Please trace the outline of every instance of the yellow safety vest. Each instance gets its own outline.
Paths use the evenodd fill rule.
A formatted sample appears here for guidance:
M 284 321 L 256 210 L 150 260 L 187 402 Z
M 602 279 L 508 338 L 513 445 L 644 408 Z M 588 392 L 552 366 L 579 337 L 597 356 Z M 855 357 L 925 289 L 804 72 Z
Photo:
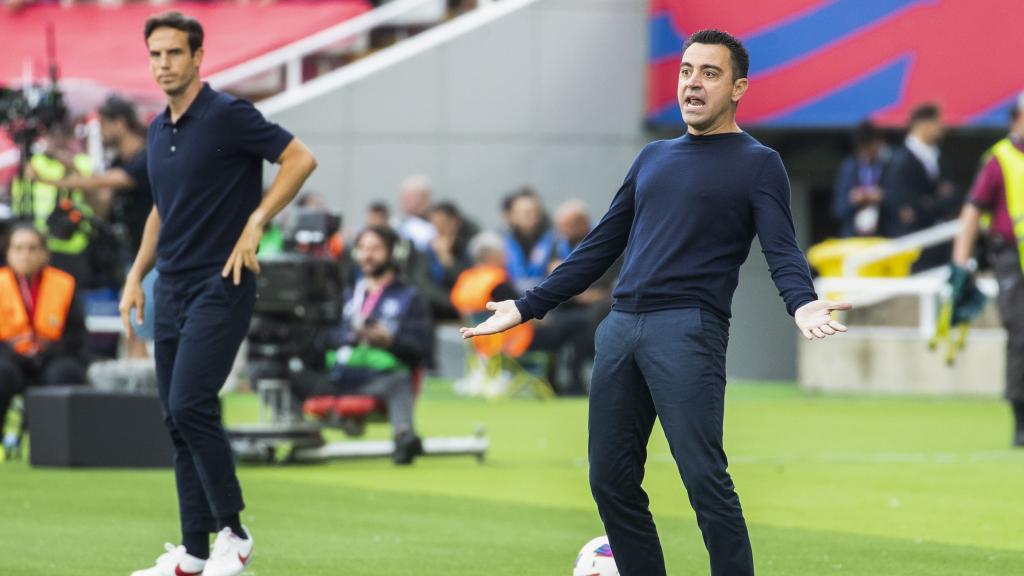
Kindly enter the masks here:
M 31 181 L 31 194 L 26 194 L 23 182 L 16 180 L 12 183 L 12 208 L 15 216 L 32 218 L 36 228 L 47 234 L 47 219 L 57 206 L 60 190 L 55 186 L 38 181 Z M 81 190 L 73 190 L 70 196 L 75 205 L 86 218 L 76 233 L 66 240 L 48 237 L 47 244 L 50 251 L 62 254 L 80 254 L 88 247 L 90 227 L 87 222 L 92 215 L 91 207 L 86 206 Z M 65 166 L 58 160 L 42 154 L 34 154 L 30 161 L 30 165 L 37 176 L 43 179 L 54 181 L 64 178 L 66 174 Z M 93 172 L 89 155 L 79 154 L 73 160 L 76 170 L 81 174 L 87 176 Z
M 1013 224 L 1014 234 L 1017 240 L 1018 251 L 1020 255 L 1022 270 L 1024 270 L 1024 152 L 1020 151 L 1009 138 L 1005 138 L 991 147 L 991 153 L 998 162 L 1002 173 L 1009 215 Z

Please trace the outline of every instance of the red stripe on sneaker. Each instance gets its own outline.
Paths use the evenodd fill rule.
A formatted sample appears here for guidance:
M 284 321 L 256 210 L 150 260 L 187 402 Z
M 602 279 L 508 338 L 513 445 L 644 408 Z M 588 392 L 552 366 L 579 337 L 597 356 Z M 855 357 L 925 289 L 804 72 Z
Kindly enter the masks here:
M 181 569 L 180 564 L 176 566 L 175 572 L 175 576 L 201 576 L 203 571 L 201 570 L 197 572 L 187 572 Z
M 250 556 L 243 556 L 239 552 L 238 557 L 243 566 L 247 565 L 251 555 L 250 553 Z

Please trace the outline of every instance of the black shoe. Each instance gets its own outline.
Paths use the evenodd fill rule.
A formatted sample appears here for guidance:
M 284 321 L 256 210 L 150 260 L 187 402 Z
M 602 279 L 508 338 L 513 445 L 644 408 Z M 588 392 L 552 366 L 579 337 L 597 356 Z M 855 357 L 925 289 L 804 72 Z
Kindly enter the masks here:
M 1018 431 L 1014 438 L 1013 447 L 1024 448 L 1024 431 Z
M 393 454 L 393 460 L 396 465 L 407 465 L 412 464 L 416 456 L 422 455 L 424 452 L 421 438 L 411 431 L 404 431 L 397 435 L 395 439 L 395 450 Z

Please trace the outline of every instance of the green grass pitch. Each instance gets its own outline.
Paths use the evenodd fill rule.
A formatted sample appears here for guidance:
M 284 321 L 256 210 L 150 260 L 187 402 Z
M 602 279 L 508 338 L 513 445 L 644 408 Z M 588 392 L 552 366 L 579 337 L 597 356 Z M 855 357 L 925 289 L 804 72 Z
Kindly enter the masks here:
M 804 395 L 791 385 L 735 383 L 728 388 L 726 447 L 750 529 L 759 574 L 766 576 L 857 575 L 871 576 L 1024 575 L 1024 450 L 1009 449 L 1009 410 L 997 400 L 935 400 Z M 568 576 L 578 547 L 602 531 L 586 482 L 586 403 L 582 400 L 488 402 L 455 398 L 444 381 L 430 382 L 418 407 L 419 427 L 425 435 L 461 435 L 485 424 L 493 446 L 484 465 L 470 458 L 423 459 L 410 468 L 395 468 L 387 459 L 306 466 L 241 466 L 240 473 L 248 505 L 243 517 L 257 540 L 251 576 L 375 575 Z M 164 541 L 177 541 L 174 482 L 170 471 L 36 470 L 21 462 L 0 463 L 0 576 L 123 576 L 152 562 Z M 662 536 L 670 575 L 707 574 L 707 560 L 700 535 L 660 430 L 655 429 L 645 483 Z M 229 421 L 243 421 L 256 414 L 253 396 L 231 396 L 225 404 Z M 381 425 L 371 432 L 379 438 L 388 431 Z

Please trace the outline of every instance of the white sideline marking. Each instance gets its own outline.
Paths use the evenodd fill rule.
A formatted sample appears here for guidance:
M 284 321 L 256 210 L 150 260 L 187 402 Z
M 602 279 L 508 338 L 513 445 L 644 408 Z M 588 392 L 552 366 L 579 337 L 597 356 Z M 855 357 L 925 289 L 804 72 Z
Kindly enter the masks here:
M 734 455 L 728 457 L 730 464 L 782 465 L 789 464 L 903 464 L 911 463 L 948 464 L 987 462 L 1024 462 L 1024 450 L 1007 450 L 980 451 L 965 453 L 924 452 L 912 453 L 831 453 L 802 455 L 798 454 L 776 456 Z M 675 462 L 670 454 L 654 454 L 648 459 L 657 462 Z

